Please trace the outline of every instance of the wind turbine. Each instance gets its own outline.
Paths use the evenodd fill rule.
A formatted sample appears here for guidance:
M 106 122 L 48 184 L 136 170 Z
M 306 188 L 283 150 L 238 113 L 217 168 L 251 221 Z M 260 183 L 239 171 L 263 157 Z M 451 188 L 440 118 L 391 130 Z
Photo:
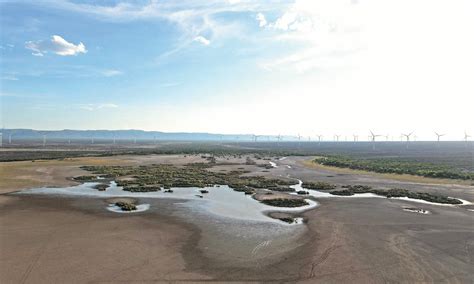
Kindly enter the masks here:
M 323 135 L 318 134 L 318 135 L 315 136 L 318 137 L 318 146 L 322 145 L 321 144 L 321 140 L 323 136 Z
M 301 140 L 302 136 L 299 134 L 297 135 L 298 143 L 298 148 L 300 148 L 301 144 Z
M 335 134 L 334 136 L 334 140 L 337 142 L 339 142 L 339 137 L 342 135 Z
M 408 133 L 410 134 L 404 134 L 402 133 L 401 135 L 402 137 L 406 137 L 406 149 L 408 149 L 409 142 L 410 140 L 410 136 L 414 133 L 412 132 Z
M 354 134 L 352 135 L 353 137 L 353 142 L 357 142 L 358 140 L 358 135 Z
M 0 147 L 3 147 L 3 132 L 4 131 L 0 132 Z
M 464 138 L 466 149 L 468 146 L 468 138 L 472 137 L 466 133 L 468 132 L 464 131 Z
M 374 134 L 371 130 L 370 132 L 370 136 L 369 136 L 372 142 L 372 149 L 375 150 L 376 137 L 382 136 L 380 135 Z
M 467 144 L 468 140 L 468 138 L 472 137 L 466 133 L 468 132 L 464 131 L 464 140 Z
M 437 136 L 437 144 L 439 148 L 440 144 L 440 139 L 441 137 L 447 135 L 445 134 L 440 134 L 436 132 L 435 131 L 435 135 Z

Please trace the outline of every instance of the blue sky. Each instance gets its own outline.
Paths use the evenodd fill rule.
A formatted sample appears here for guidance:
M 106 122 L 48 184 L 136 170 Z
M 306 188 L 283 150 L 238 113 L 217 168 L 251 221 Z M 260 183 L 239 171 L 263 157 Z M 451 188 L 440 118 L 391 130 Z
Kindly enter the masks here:
M 472 132 L 472 98 L 474 91 L 472 76 L 474 21 L 468 11 L 473 11 L 472 1 L 366 1 L 362 0 L 300 1 L 122 1 L 58 1 L 0 1 L 1 15 L 1 123 L 8 128 L 64 129 L 143 129 L 148 130 L 235 133 L 324 135 L 358 133 L 364 137 L 370 128 L 377 132 L 398 136 L 400 132 L 417 131 L 421 137 L 431 138 L 433 131 L 448 132 L 452 139 L 460 138 L 464 131 Z

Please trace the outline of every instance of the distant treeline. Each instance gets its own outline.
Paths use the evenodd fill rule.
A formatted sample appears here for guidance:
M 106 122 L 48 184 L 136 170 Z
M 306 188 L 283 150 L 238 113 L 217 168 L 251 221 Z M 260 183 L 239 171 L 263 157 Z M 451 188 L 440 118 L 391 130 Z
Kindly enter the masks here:
M 70 150 L 45 150 L 39 151 L 34 149 L 28 150 L 15 151 L 15 150 L 2 152 L 0 156 L 0 162 L 6 162 L 30 160 L 44 160 L 61 159 L 83 157 L 94 157 L 124 155 L 173 155 L 177 154 L 192 155 L 197 155 L 206 154 L 217 157 L 249 155 L 255 155 L 256 158 L 266 156 L 272 156 L 276 157 L 287 156 L 301 156 L 306 154 L 294 151 L 283 151 L 259 149 L 231 148 L 213 144 L 202 143 L 202 144 L 194 143 L 196 144 L 177 144 L 161 145 L 157 148 L 116 148 L 109 150 L 104 150 L 104 148 L 99 146 L 95 148 Z
M 360 170 L 382 173 L 406 174 L 434 178 L 456 179 L 465 180 L 474 180 L 474 173 L 470 172 L 465 172 L 439 165 L 427 163 L 423 163 L 412 161 L 402 161 L 395 159 L 383 158 L 385 159 L 360 159 L 343 156 L 328 156 L 314 159 L 314 162 L 323 165 Z

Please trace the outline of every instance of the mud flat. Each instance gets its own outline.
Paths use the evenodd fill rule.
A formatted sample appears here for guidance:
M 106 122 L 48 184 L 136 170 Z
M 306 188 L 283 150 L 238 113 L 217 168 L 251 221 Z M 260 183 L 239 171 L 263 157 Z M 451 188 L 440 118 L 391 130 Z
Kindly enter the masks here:
M 122 193 L 112 187 L 100 192 L 89 184 L 66 189 L 73 182 L 66 177 L 85 174 L 78 166 L 87 164 L 130 165 L 165 163 L 181 165 L 187 161 L 185 157 L 177 155 L 164 157 L 113 157 L 98 161 L 48 161 L 47 165 L 39 163 L 25 170 L 15 164 L 7 172 L 25 173 L 24 182 L 34 177 L 34 184 L 16 184 L 11 179 L 1 188 L 6 192 L 45 185 L 60 188 L 44 188 L 34 193 L 0 195 L 0 246 L 0 283 L 140 282 L 199 282 L 204 281 L 235 282 L 379 283 L 448 282 L 471 283 L 474 276 L 472 265 L 474 257 L 474 233 L 472 205 L 448 206 L 415 203 L 402 199 L 343 197 L 293 196 L 316 202 L 317 207 L 301 212 L 272 207 L 267 211 L 265 205 L 242 192 L 235 192 L 223 186 L 207 188 L 210 193 L 202 194 L 198 188 L 175 188 L 173 193 L 156 192 L 148 193 Z M 278 167 L 265 172 L 261 166 L 245 165 L 245 157 L 216 159 L 228 164 L 217 164 L 212 171 L 246 170 L 249 175 L 331 182 L 338 185 L 365 184 L 382 189 L 400 187 L 415 191 L 436 193 L 470 201 L 474 200 L 471 187 L 457 184 L 424 184 L 394 180 L 377 176 L 342 173 L 325 169 L 307 168 L 302 162 L 307 158 L 290 156 L 281 161 L 275 160 Z M 107 210 L 107 205 L 122 200 L 151 205 L 148 210 L 131 214 L 118 214 Z M 290 194 L 278 192 L 267 194 L 263 190 L 258 194 L 287 198 Z M 303 218 L 302 224 L 288 224 L 280 219 Z M 419 207 L 431 213 L 408 212 L 403 209 Z M 191 161 L 202 161 L 201 157 L 193 156 Z M 238 201 L 229 205 L 229 196 Z M 65 164 L 69 171 L 59 171 Z M 61 186 L 55 181 L 66 181 Z

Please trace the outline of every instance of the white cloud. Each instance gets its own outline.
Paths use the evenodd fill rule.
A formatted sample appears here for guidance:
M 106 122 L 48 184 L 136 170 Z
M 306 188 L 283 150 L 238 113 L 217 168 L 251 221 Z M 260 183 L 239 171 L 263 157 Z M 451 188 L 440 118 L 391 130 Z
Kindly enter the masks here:
M 118 105 L 111 103 L 105 103 L 101 104 L 84 104 L 78 105 L 78 108 L 81 109 L 89 111 L 93 111 L 103 109 L 116 108 L 120 107 Z
M 2 80 L 14 81 L 18 81 L 19 79 L 18 77 L 12 74 L 4 74 L 6 75 L 2 75 L 0 78 Z
M 258 13 L 256 17 L 256 18 L 259 23 L 259 27 L 265 27 L 267 25 L 267 21 L 264 14 L 260 13 Z
M 121 75 L 123 74 L 123 72 L 118 70 L 112 69 L 106 69 L 101 72 L 103 76 L 107 77 L 111 77 Z
M 45 53 L 51 52 L 58 55 L 63 56 L 69 56 L 76 55 L 82 53 L 87 53 L 85 45 L 81 42 L 76 45 L 67 41 L 62 37 L 57 35 L 53 35 L 50 40 L 29 41 L 25 43 L 25 48 L 33 51 L 32 55 L 37 56 L 44 56 Z
M 348 0 L 314 1 L 310 0 L 297 0 L 292 4 L 273 22 L 268 23 L 265 27 L 275 31 L 273 40 L 277 42 L 286 42 L 294 44 L 295 48 L 274 58 L 267 59 L 258 65 L 267 70 L 293 70 L 299 73 L 320 69 L 347 67 L 351 66 L 358 57 L 357 54 L 365 49 L 367 45 L 362 31 L 364 27 L 363 6 Z
M 193 39 L 193 40 L 207 46 L 208 45 L 210 44 L 210 40 L 209 40 L 202 36 L 198 36 Z

